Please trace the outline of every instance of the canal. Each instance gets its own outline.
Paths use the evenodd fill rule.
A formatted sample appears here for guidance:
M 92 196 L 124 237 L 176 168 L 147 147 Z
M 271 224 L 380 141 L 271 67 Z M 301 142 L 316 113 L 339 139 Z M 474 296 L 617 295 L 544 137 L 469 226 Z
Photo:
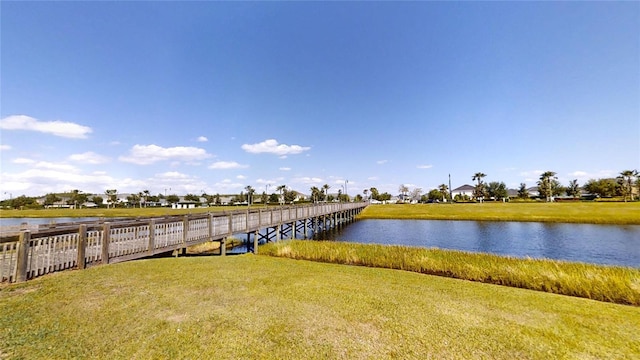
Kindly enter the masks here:
M 519 257 L 544 258 L 640 268 L 640 225 L 609 225 L 519 222 L 448 221 L 438 220 L 359 220 L 339 229 L 321 234 L 322 239 L 338 241 L 424 247 L 491 253 Z

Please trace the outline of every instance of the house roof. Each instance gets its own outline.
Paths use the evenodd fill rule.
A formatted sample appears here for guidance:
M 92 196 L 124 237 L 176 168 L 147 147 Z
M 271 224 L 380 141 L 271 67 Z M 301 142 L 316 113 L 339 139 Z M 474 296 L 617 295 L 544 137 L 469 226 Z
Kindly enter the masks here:
M 467 184 L 466 184 L 452 190 L 453 191 L 471 191 L 475 190 L 475 187 Z

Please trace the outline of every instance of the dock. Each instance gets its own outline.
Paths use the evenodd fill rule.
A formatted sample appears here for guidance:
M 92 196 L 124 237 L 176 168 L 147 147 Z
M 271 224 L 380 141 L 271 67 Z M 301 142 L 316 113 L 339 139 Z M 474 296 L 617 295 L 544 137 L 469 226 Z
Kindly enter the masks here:
M 349 203 L 328 203 L 308 205 L 257 208 L 228 212 L 214 212 L 175 216 L 147 218 L 104 220 L 99 221 L 23 228 L 18 230 L 17 239 L 0 243 L 0 282 L 21 282 L 54 272 L 72 269 L 84 269 L 94 265 L 115 263 L 149 257 L 160 254 L 179 252 L 184 253 L 187 247 L 211 241 L 220 243 L 220 256 L 226 256 L 226 239 L 239 233 L 247 236 L 247 248 L 257 254 L 260 242 L 268 242 L 295 237 L 297 232 L 306 237 L 350 221 L 367 206 L 367 202 Z

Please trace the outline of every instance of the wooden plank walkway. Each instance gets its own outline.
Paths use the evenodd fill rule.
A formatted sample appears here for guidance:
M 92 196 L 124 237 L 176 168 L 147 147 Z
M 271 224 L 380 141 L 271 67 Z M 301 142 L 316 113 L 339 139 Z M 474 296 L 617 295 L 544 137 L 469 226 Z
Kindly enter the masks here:
M 226 239 L 235 234 L 254 234 L 253 252 L 258 252 L 259 231 L 266 230 L 268 242 L 270 234 L 274 234 L 279 241 L 282 231 L 288 224 L 291 237 L 295 236 L 298 222 L 302 222 L 306 234 L 307 223 L 313 224 L 314 231 L 323 230 L 344 221 L 352 219 L 369 204 L 361 201 L 360 203 L 341 203 L 271 208 L 251 209 L 229 212 L 216 212 L 179 216 L 138 219 L 115 220 L 111 222 L 102 222 L 60 225 L 52 229 L 22 230 L 17 241 L 0 243 L 0 282 L 20 282 L 53 272 L 69 269 L 83 269 L 88 266 L 126 261 L 184 249 L 189 246 L 209 241 L 220 241 L 221 255 L 225 255 Z

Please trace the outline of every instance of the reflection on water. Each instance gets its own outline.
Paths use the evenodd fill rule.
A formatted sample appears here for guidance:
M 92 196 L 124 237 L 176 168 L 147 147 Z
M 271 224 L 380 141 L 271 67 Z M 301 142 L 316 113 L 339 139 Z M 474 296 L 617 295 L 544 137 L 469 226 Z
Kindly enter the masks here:
M 441 221 L 425 220 L 359 220 L 335 231 L 321 235 L 324 239 L 340 241 L 442 248 L 478 252 L 484 252 L 521 257 L 545 258 L 602 264 L 640 267 L 640 225 L 556 224 L 552 223 L 518 222 Z

